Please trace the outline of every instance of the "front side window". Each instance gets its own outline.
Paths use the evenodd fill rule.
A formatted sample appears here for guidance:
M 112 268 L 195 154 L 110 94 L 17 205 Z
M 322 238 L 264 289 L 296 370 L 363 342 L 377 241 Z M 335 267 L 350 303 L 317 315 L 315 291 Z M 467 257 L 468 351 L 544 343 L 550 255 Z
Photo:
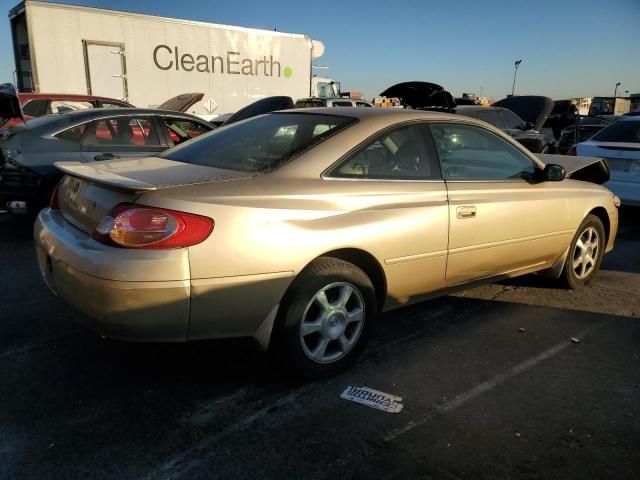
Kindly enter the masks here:
M 159 157 L 182 162 L 224 169 L 256 173 L 269 173 L 304 151 L 314 146 L 338 131 L 356 122 L 354 118 L 330 115 L 301 113 L 273 113 L 253 118 L 245 122 L 230 125 L 213 131 L 198 138 L 163 152 Z
M 372 107 L 372 105 L 366 102 L 356 102 L 356 106 L 359 107 Z
M 136 146 L 156 146 L 160 145 L 157 133 L 153 127 L 151 119 L 147 117 L 118 117 L 114 118 L 95 120 L 90 126 L 83 145 Z
M 329 177 L 344 178 L 390 180 L 426 180 L 439 178 L 439 173 L 434 152 L 428 148 L 427 128 L 425 124 L 415 124 L 406 126 L 384 133 L 363 147 L 359 151 L 328 174 Z
M 443 175 L 446 180 L 476 180 L 480 181 L 530 179 L 535 175 L 536 170 L 533 161 L 516 147 L 492 132 L 476 126 L 451 123 L 431 124 L 431 131 L 441 164 Z

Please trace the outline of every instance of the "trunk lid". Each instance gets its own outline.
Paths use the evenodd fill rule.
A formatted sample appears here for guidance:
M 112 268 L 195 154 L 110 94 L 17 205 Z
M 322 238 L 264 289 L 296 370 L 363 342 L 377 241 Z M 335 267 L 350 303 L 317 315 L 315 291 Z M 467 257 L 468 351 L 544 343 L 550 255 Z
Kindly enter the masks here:
M 87 164 L 78 162 L 56 162 L 56 167 L 65 173 L 58 190 L 58 200 L 61 212 L 65 219 L 81 230 L 90 234 L 106 214 L 118 203 L 132 203 L 144 192 L 151 192 L 169 188 L 231 180 L 251 178 L 249 173 L 189 164 L 156 157 L 141 157 L 143 158 L 121 159 Z
M 453 96 L 440 85 L 428 82 L 414 81 L 395 84 L 384 91 L 379 95 L 389 98 L 399 98 L 405 106 L 415 109 L 428 109 L 452 111 L 457 107 Z
M 0 127 L 11 120 L 15 119 L 19 119 L 25 122 L 24 116 L 18 96 L 17 92 L 12 84 L 7 83 L 0 85 Z
M 180 112 L 185 112 L 192 106 L 196 103 L 200 101 L 204 97 L 204 93 L 185 93 L 172 98 L 166 101 L 157 107 L 158 109 L 165 110 L 175 111 Z
M 505 108 L 511 110 L 524 120 L 534 125 L 534 130 L 540 130 L 554 107 L 554 103 L 551 98 L 542 96 L 514 96 L 506 98 L 494 103 L 492 106 Z

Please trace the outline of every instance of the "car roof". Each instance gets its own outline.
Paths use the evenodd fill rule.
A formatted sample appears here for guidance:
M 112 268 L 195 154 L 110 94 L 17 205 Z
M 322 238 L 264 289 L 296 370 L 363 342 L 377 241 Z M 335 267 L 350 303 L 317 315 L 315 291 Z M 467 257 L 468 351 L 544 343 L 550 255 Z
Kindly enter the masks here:
M 460 117 L 452 114 L 432 111 L 408 109 L 373 107 L 375 108 L 349 107 L 336 108 L 334 107 L 318 107 L 314 108 L 294 109 L 277 112 L 273 112 L 273 114 L 295 113 L 318 114 L 355 118 L 362 121 L 377 121 L 382 122 L 391 121 L 395 122 L 408 121 L 420 119 L 425 120 L 460 120 Z

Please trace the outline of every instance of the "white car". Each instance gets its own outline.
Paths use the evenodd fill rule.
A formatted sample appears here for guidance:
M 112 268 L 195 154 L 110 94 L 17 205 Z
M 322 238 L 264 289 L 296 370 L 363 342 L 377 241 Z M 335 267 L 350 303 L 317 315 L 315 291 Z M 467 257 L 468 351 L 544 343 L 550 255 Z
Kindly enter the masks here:
M 604 185 L 616 194 L 625 205 L 640 206 L 640 116 L 631 116 L 622 118 L 600 131 L 587 141 L 577 144 L 575 150 L 571 149 L 569 153 L 581 156 L 605 158 L 611 172 L 610 180 Z

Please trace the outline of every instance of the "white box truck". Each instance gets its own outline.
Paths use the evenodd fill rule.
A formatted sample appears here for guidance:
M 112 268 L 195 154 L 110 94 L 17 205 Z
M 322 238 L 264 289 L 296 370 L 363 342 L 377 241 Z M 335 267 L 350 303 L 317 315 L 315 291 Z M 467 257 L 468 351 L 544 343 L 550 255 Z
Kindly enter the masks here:
M 274 95 L 287 95 L 294 99 L 311 96 L 338 96 L 339 90 L 331 79 L 312 76 L 312 62 L 324 52 L 323 44 L 302 34 L 294 34 L 146 15 L 119 11 L 26 0 L 15 7 L 9 13 L 12 32 L 18 91 L 25 92 L 87 94 L 123 99 L 139 107 L 154 107 L 171 97 L 187 92 L 205 93 L 203 100 L 192 107 L 189 112 L 206 117 L 235 111 L 258 99 Z

